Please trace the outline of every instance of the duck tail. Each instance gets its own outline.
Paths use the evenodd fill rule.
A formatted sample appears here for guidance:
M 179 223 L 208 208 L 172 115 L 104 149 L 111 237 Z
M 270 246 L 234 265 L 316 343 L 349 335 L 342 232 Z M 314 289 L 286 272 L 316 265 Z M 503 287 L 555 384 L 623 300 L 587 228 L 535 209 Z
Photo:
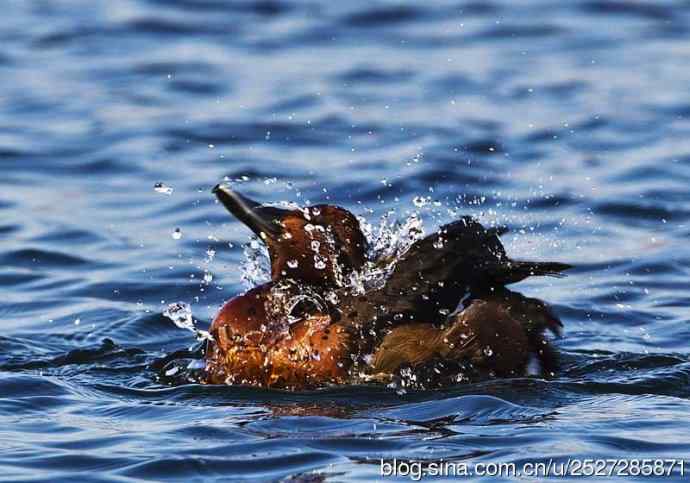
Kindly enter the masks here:
M 511 261 L 506 263 L 497 264 L 495 267 L 494 280 L 498 283 L 505 285 L 518 282 L 531 276 L 540 276 L 563 277 L 563 272 L 574 267 L 569 264 L 558 262 Z

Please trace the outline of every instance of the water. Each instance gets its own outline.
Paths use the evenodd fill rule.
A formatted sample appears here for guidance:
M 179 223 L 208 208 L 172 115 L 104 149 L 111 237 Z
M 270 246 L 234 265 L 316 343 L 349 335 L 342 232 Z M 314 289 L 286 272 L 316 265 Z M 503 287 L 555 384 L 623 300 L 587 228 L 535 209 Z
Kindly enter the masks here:
M 521 1 L 364 2 L 135 0 L 96 2 L 8 0 L 0 33 L 0 270 L 0 463 L 4 479 L 176 480 L 241 479 L 308 481 L 371 480 L 378 477 L 380 458 L 486 462 L 518 462 L 575 457 L 677 458 L 690 456 L 690 330 L 689 326 L 690 232 L 690 47 L 690 5 L 682 0 L 656 3 L 627 0 Z M 250 234 L 213 201 L 209 188 L 226 177 L 248 195 L 268 202 L 331 202 L 344 205 L 376 227 L 384 214 L 404 222 L 417 211 L 427 231 L 466 212 L 512 227 L 504 242 L 513 257 L 566 261 L 578 265 L 565 279 L 530 280 L 512 288 L 550 302 L 565 324 L 562 371 L 555 379 L 524 378 L 460 385 L 440 391 L 411 391 L 403 396 L 380 386 L 340 387 L 302 394 L 233 387 L 213 387 L 155 379 L 167 358 L 191 354 L 197 339 L 162 315 L 170 303 L 190 303 L 199 330 L 206 329 L 221 301 L 242 291 L 258 272 L 243 253 Z

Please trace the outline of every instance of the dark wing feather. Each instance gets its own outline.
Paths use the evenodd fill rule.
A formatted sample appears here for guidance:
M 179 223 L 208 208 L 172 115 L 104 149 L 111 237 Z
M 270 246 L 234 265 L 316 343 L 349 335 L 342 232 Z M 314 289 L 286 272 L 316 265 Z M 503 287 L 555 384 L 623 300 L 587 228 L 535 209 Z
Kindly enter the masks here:
M 569 267 L 565 264 L 548 262 L 523 262 L 510 260 L 498 236 L 507 230 L 503 227 L 484 228 L 474 217 L 466 216 L 459 220 L 443 226 L 436 232 L 416 242 L 400 257 L 383 287 L 369 292 L 365 295 L 353 295 L 345 289 L 340 292 L 338 306 L 333 309 L 346 319 L 344 323 L 360 328 L 375 328 L 381 324 L 396 325 L 400 322 L 435 322 L 444 320 L 446 315 L 455 309 L 462 298 L 469 294 L 493 288 L 502 288 L 505 284 L 517 282 L 531 275 L 553 275 Z

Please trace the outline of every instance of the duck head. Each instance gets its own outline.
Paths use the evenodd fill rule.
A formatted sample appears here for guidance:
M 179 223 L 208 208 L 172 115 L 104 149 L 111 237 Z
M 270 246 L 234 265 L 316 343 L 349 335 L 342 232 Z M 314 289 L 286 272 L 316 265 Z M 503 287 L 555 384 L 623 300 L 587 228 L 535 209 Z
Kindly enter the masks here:
M 330 205 L 317 205 L 300 209 L 287 209 L 264 205 L 248 198 L 220 183 L 212 191 L 226 209 L 254 232 L 267 246 L 270 259 L 272 281 L 287 278 L 317 284 L 331 286 L 339 286 L 343 284 L 346 276 L 354 270 L 359 270 L 366 261 L 367 242 L 356 217 L 345 209 Z

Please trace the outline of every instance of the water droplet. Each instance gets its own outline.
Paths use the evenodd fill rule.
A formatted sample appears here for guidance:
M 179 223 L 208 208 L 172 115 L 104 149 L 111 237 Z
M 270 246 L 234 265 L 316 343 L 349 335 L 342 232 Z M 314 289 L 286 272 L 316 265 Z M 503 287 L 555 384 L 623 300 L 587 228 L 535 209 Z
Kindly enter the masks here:
M 159 193 L 167 195 L 171 195 L 173 192 L 173 188 L 164 184 L 165 183 L 159 182 L 154 185 L 154 190 Z
M 206 364 L 204 360 L 194 359 L 195 360 L 191 360 L 187 366 L 187 369 L 202 369 L 206 367 Z
M 298 260 L 292 259 L 293 260 L 288 260 L 287 263 L 288 267 L 293 269 L 297 268 L 299 264 Z
M 180 228 L 176 228 L 172 233 L 172 238 L 176 240 L 180 240 L 182 237 L 182 233 Z
M 211 283 L 213 279 L 213 275 L 211 273 L 207 272 L 204 275 L 204 282 L 208 284 L 210 284 Z
M 429 200 L 429 198 L 427 198 L 419 196 L 415 196 L 413 199 L 413 203 L 417 208 L 421 208 L 428 204 Z
M 493 355 L 493 351 L 490 346 L 486 346 L 483 351 L 485 355 L 489 357 Z
M 326 294 L 325 298 L 327 301 L 333 305 L 337 305 L 339 303 L 339 299 L 337 295 L 334 291 L 331 291 Z
M 175 366 L 170 369 L 166 370 L 165 375 L 168 376 L 173 376 L 179 372 L 179 367 L 177 367 Z
M 74 320 L 74 325 L 80 325 L 81 321 L 80 318 L 78 318 Z
M 313 240 L 311 243 L 311 249 L 316 252 L 318 252 L 320 248 L 320 242 L 316 240 Z

